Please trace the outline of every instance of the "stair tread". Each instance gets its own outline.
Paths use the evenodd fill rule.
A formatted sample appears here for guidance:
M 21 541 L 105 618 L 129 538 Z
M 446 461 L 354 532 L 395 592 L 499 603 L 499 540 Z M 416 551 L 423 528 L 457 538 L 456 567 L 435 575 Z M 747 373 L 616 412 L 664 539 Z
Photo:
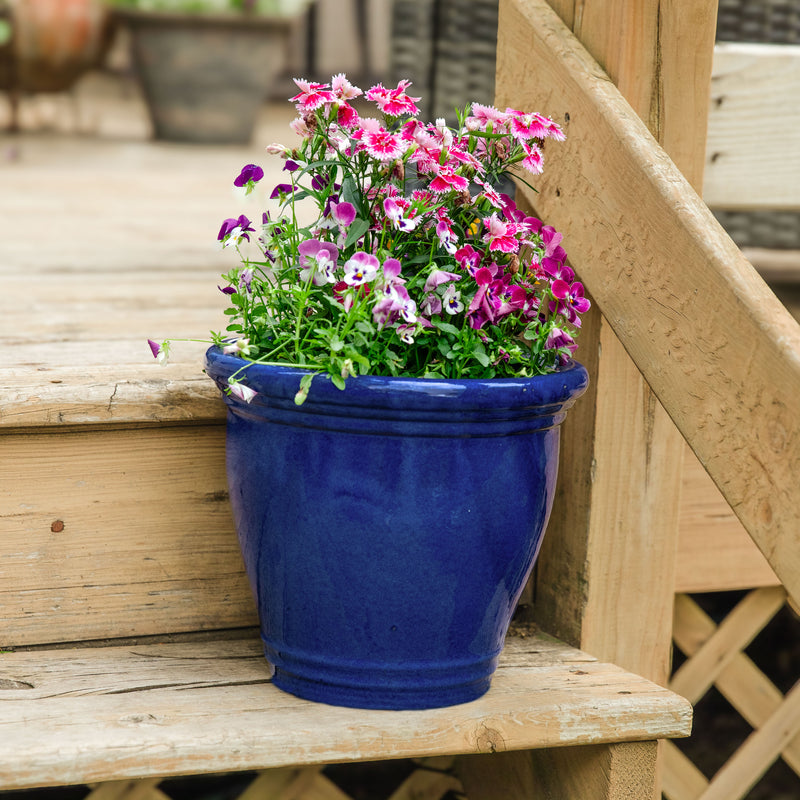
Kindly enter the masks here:
M 684 736 L 690 733 L 691 709 L 687 701 L 665 689 L 541 634 L 510 637 L 489 693 L 476 701 L 443 709 L 395 712 L 340 708 L 298 699 L 272 686 L 257 637 L 230 640 L 23 651 L 0 654 L 0 787 L 7 789 L 176 774 L 191 774 L 364 760 L 380 758 L 471 753 Z
M 264 196 L 281 178 L 282 160 L 264 154 L 265 143 L 286 138 L 292 113 L 291 105 L 272 109 L 249 147 L 182 146 L 124 139 L 45 136 L 20 139 L 17 161 L 2 165 L 4 191 L 0 197 L 3 291 L 0 295 L 0 332 L 4 353 L 0 366 L 4 397 L 0 412 L 0 431 L 100 424 L 134 425 L 167 422 L 220 421 L 225 413 L 214 385 L 203 374 L 203 342 L 176 342 L 169 366 L 161 370 L 152 357 L 146 341 L 174 337 L 208 339 L 210 330 L 225 330 L 225 298 L 218 290 L 222 274 L 240 263 L 236 252 L 221 249 L 215 238 L 222 219 L 244 213 L 260 221 Z M 233 194 L 233 179 L 248 161 L 265 166 L 264 190 L 245 198 Z

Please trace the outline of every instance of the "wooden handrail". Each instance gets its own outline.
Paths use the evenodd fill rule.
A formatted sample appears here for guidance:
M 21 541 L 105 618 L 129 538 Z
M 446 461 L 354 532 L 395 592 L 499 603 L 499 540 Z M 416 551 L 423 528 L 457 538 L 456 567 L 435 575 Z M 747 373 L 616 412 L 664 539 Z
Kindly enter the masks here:
M 610 80 L 544 0 L 502 0 L 499 26 L 497 104 L 547 113 L 565 125 L 567 142 L 549 148 L 538 194 L 522 186 L 522 190 L 544 219 L 565 233 L 565 243 L 572 262 L 619 339 L 793 598 L 800 599 L 800 432 L 796 426 L 800 404 L 800 327 L 760 278 Z

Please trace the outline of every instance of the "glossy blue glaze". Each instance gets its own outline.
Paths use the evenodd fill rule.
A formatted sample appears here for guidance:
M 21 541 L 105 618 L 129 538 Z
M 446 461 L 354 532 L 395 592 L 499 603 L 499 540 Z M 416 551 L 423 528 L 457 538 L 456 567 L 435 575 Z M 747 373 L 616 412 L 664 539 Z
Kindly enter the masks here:
M 348 379 L 346 391 L 337 390 L 326 377 L 316 376 L 304 406 L 293 403 L 302 373 L 294 368 L 250 366 L 243 381 L 260 394 L 248 405 L 228 395 L 227 463 L 231 498 L 239 538 L 257 603 L 266 657 L 274 668 L 274 684 L 298 696 L 337 705 L 395 709 L 439 707 L 474 700 L 488 689 L 514 608 L 535 560 L 551 508 L 558 462 L 559 426 L 568 408 L 588 385 L 586 370 L 576 362 L 554 374 L 530 379 L 436 380 L 366 376 Z M 213 347 L 207 354 L 207 372 L 223 390 L 228 377 L 246 363 Z

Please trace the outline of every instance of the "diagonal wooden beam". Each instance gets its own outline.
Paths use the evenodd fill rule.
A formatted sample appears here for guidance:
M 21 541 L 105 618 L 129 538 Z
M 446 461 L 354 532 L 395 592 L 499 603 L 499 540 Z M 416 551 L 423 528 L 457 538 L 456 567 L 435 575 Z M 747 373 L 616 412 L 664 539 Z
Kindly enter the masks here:
M 540 194 L 523 189 L 545 219 L 566 233 L 565 244 L 576 267 L 625 348 L 794 599 L 800 599 L 800 483 L 796 479 L 800 466 L 800 327 L 755 272 L 605 74 L 544 0 L 505 0 L 501 6 L 502 46 L 498 46 L 498 103 L 539 110 L 566 124 L 567 142 L 548 149 L 546 173 L 537 184 Z

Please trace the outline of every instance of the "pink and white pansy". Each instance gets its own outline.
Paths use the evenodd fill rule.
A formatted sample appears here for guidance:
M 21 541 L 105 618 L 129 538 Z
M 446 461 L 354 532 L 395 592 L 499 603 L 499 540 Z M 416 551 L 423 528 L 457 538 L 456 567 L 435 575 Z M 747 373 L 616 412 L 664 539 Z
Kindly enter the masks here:
M 337 279 L 335 275 L 339 250 L 335 244 L 328 242 L 322 242 L 318 239 L 314 238 L 301 242 L 298 247 L 300 272 L 301 281 L 307 282 L 309 278 L 314 285 L 319 286 L 330 283 L 335 283 Z
M 359 286 L 374 281 L 380 265 L 378 259 L 373 255 L 365 252 L 359 251 L 344 263 L 344 282 L 350 286 Z

